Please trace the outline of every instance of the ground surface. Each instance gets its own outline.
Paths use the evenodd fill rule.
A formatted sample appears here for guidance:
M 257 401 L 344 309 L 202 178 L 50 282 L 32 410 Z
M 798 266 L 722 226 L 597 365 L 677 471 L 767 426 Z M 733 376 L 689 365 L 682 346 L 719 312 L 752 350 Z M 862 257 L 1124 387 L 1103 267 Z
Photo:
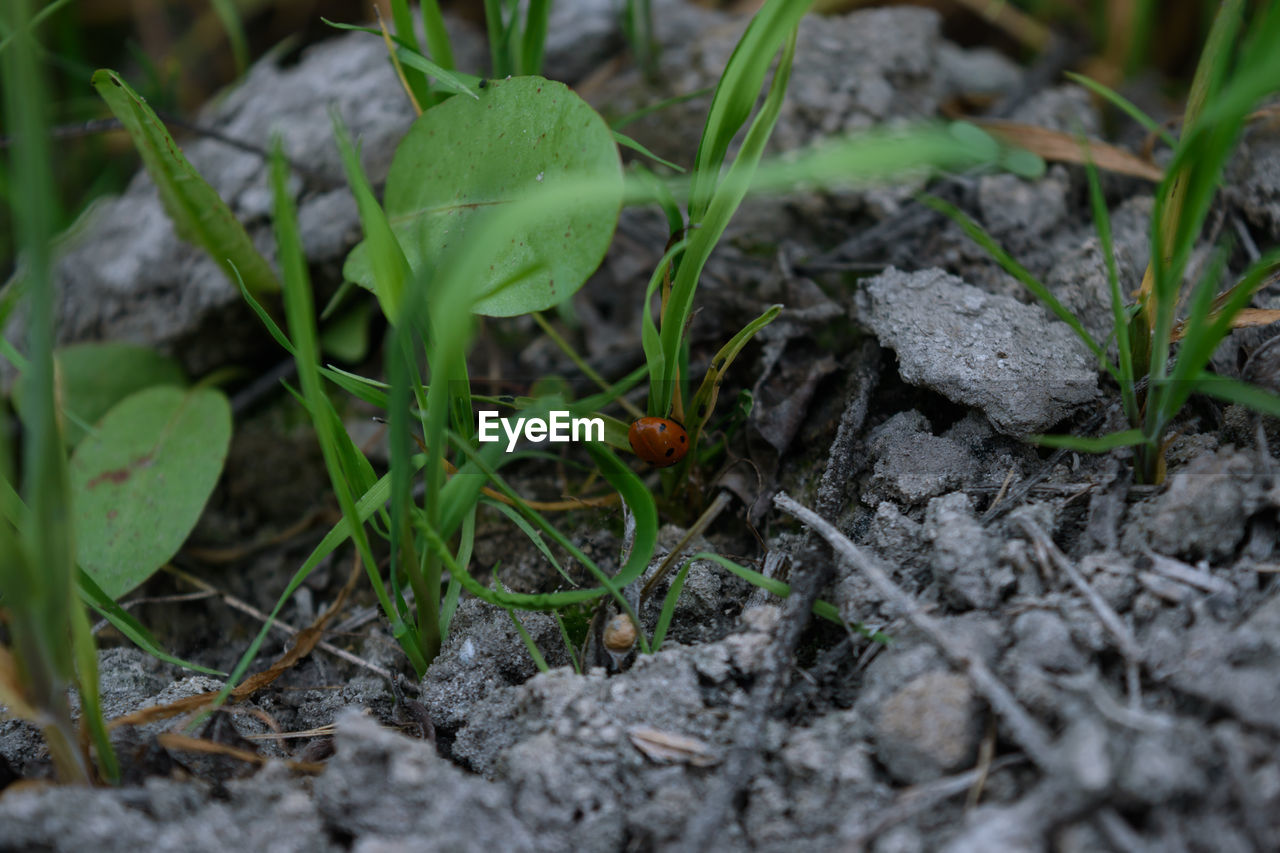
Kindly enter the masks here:
M 1280 610 L 1274 423 L 1195 400 L 1178 426 L 1166 486 L 1134 487 L 1129 459 L 1044 453 L 1018 439 L 1029 432 L 1116 426 L 1115 405 L 1086 351 L 956 229 L 913 202 L 911 185 L 751 202 L 711 265 L 692 330 L 696 363 L 771 302 L 788 308 L 735 367 L 722 401 L 749 387 L 757 403 L 733 451 L 746 461 L 706 474 L 707 494 L 729 493 L 728 507 L 687 550 L 727 554 L 792 582 L 797 594 L 781 603 L 704 561 L 693 564 L 663 651 L 575 675 L 550 615 L 520 617 L 554 669 L 539 675 L 507 614 L 467 599 L 428 677 L 395 693 L 378 671 L 408 671 L 360 587 L 327 639 L 364 661 L 362 667 L 319 650 L 201 734 L 269 757 L 323 763 L 318 775 L 188 752 L 156 741 L 172 720 L 117 730 L 129 783 L 116 791 L 17 785 L 0 797 L 0 850 L 684 849 L 1061 850 L 1271 850 L 1280 847 Z M 318 452 L 289 399 L 242 397 L 228 473 L 180 565 L 223 593 L 197 600 L 139 602 L 134 611 L 176 653 L 225 670 L 259 626 L 225 596 L 266 611 L 332 518 Z M 938 114 L 961 97 L 983 96 L 995 114 L 1062 130 L 1100 132 L 1100 118 L 1081 89 L 1051 86 L 994 52 L 949 44 L 933 11 L 900 8 L 805 22 L 775 148 L 788 150 L 834 133 Z M 144 177 L 93 221 L 62 262 L 64 338 L 123 337 L 167 349 L 196 371 L 238 360 L 279 360 L 214 266 L 175 239 Z M 359 227 L 330 139 L 325 105 L 332 100 L 358 134 L 370 173 L 381 176 L 410 115 L 375 39 L 356 34 L 320 45 L 288 69 L 262 63 L 204 121 L 259 144 L 280 125 L 290 154 L 314 172 L 298 186 L 301 217 L 314 274 L 329 289 Z M 999 174 L 950 179 L 932 187 L 977 217 L 1103 339 L 1109 334 L 1106 283 L 1080 169 L 1057 164 L 1036 182 Z M 622 65 L 601 71 L 618 45 L 607 3 L 577 2 L 552 26 L 548 73 L 572 82 L 610 115 L 713 83 L 745 22 L 660 2 L 664 78 L 656 87 Z M 626 212 L 607 263 L 575 300 L 579 345 L 601 372 L 617 377 L 640 362 L 637 291 L 661 253 L 666 225 L 647 212 Z M 1215 220 L 1247 246 L 1280 243 L 1280 137 L 1257 130 L 1245 142 Z M 109 718 L 220 686 L 153 660 L 103 631 L 102 674 Z M 270 252 L 263 164 L 252 156 L 204 139 L 186 150 Z M 525 320 L 493 322 L 477 351 L 476 375 L 572 375 L 572 366 Z M 474 564 L 520 590 L 552 589 L 559 581 L 526 538 L 495 517 L 481 519 Z M 1144 270 L 1152 186 L 1134 178 L 1107 178 L 1122 280 L 1131 288 Z M 707 106 L 703 99 L 634 125 L 630 132 L 661 155 L 688 162 Z M 564 520 L 576 544 L 607 567 L 616 566 L 623 536 L 616 512 Z M 308 625 L 344 584 L 347 557 L 321 568 L 283 611 L 289 624 Z M 39 780 L 48 770 L 39 743 L 22 723 L 0 723 L 0 754 L 16 776 Z M 1263 329 L 1230 338 L 1215 361 L 1221 371 L 1270 382 Z M 802 618 L 818 592 L 850 619 L 891 636 L 887 645 Z M 155 600 L 193 587 L 163 575 L 132 597 Z M 542 470 L 516 475 L 526 493 L 555 497 Z M 481 41 L 460 33 L 460 64 L 480 65 Z M 366 411 L 351 410 L 351 429 L 378 445 Z M 222 564 L 207 548 L 265 544 Z M 684 528 L 668 525 L 657 557 L 678 544 Z M 270 536 L 311 515 L 316 522 L 278 542 Z M 665 582 L 641 613 L 651 629 Z M 257 667 L 278 656 L 286 639 L 276 634 Z M 296 739 L 255 738 L 275 732 L 311 732 Z M 1257 303 L 1276 308 L 1274 286 Z

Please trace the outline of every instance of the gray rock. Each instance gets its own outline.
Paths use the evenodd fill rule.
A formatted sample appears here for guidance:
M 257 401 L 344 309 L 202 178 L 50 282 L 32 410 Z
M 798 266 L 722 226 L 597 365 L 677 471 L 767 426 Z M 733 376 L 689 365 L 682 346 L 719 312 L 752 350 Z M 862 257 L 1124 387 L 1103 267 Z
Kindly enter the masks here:
M 1217 775 L 1215 751 L 1203 726 L 1189 723 L 1171 729 L 1140 732 L 1131 743 L 1125 745 L 1123 759 L 1116 764 L 1116 785 L 1118 792 L 1138 803 L 1153 805 L 1206 794 L 1211 774 Z
M 954 96 L 1003 95 L 1015 91 L 1022 81 L 1022 69 L 1004 54 L 988 48 L 962 49 L 950 42 L 944 41 L 938 45 L 937 52 L 938 73 L 946 83 L 949 93 Z
M 914 678 L 888 697 L 881 708 L 875 727 L 876 756 L 896 779 L 911 784 L 924 782 L 971 764 L 981 735 L 983 722 L 982 706 L 965 677 L 954 673 L 930 672 Z
M 687 817 L 692 814 L 710 782 L 706 770 L 680 763 L 660 765 L 645 757 L 632 742 L 630 731 L 639 726 L 702 741 L 713 763 L 723 756 L 735 709 L 744 708 L 749 698 L 743 687 L 763 665 L 776 621 L 777 608 L 767 607 L 744 612 L 742 630 L 719 642 L 691 648 L 673 645 L 652 656 L 639 656 L 630 670 L 609 679 L 600 668 L 580 677 L 563 668 L 535 676 L 521 686 L 496 689 L 472 704 L 466 726 L 457 733 L 452 754 L 487 777 L 504 780 L 512 786 L 514 815 L 537 833 L 540 843 L 552 849 L 613 850 L 629 837 L 650 839 L 657 847 L 673 841 Z
M 989 609 L 996 606 L 1004 593 L 1013 586 L 1015 579 L 1010 569 L 998 562 L 999 546 L 976 519 L 969 498 L 962 493 L 954 493 L 930 501 L 926 511 L 925 536 L 933 545 L 931 564 L 935 580 L 951 605 L 961 609 Z
M 153 778 L 142 788 L 106 789 L 67 787 L 14 792 L 0 799 L 0 824 L 5 830 L 0 845 L 5 850 L 101 851 L 105 853 L 135 853 L 139 850 L 208 853 L 230 849 L 283 851 L 290 853 L 337 850 L 304 787 L 282 765 L 270 765 L 252 779 L 228 782 L 221 800 L 208 798 L 206 791 L 191 784 Z
M 981 408 L 999 431 L 1012 436 L 1046 430 L 1097 396 L 1096 372 L 1086 349 L 1067 325 L 1050 318 L 1040 307 L 1022 304 L 1011 298 L 991 295 L 937 269 L 910 274 L 892 268 L 866 282 L 859 294 L 860 319 L 870 327 L 882 344 L 897 351 L 900 373 L 906 382 L 931 388 L 951 400 Z
M 1202 700 L 1226 709 L 1241 720 L 1274 733 L 1280 733 L 1280 718 L 1275 711 L 1280 705 L 1280 635 L 1272 620 L 1280 620 L 1280 595 L 1272 594 L 1250 617 L 1237 627 L 1204 618 L 1184 629 L 1156 623 L 1140 637 L 1147 666 L 1154 677 Z

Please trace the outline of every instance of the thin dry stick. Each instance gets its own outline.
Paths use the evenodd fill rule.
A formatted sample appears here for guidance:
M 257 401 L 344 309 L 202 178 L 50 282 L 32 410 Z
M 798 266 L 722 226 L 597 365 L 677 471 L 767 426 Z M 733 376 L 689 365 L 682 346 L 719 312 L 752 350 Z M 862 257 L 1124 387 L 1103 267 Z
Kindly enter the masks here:
M 1114 637 L 1120 650 L 1126 661 L 1126 675 L 1127 689 L 1131 707 L 1137 707 L 1140 703 L 1140 683 L 1138 669 L 1142 656 L 1140 647 L 1128 628 L 1116 613 L 1087 582 L 1071 560 L 1066 557 L 1047 534 L 1034 520 L 1022 514 L 1016 520 L 1036 548 L 1064 573 L 1080 593 L 1085 597 L 1103 625 Z
M 1015 754 L 997 758 L 986 767 L 978 767 L 953 776 L 942 778 L 908 788 L 899 795 L 895 802 L 882 811 L 874 823 L 849 840 L 849 849 L 859 849 L 879 835 L 891 828 L 935 807 L 947 799 L 971 789 L 981 777 L 1026 762 L 1025 756 Z
M 273 620 L 265 613 L 231 594 L 222 591 L 202 580 L 171 565 L 166 565 L 164 569 L 179 578 L 207 592 L 219 597 L 229 606 L 249 615 L 262 622 L 270 622 L 272 627 L 279 629 L 292 636 L 297 635 L 300 630 L 277 618 Z M 321 649 L 339 658 L 376 674 L 390 681 L 393 677 L 390 671 L 378 665 L 360 658 L 354 654 L 323 640 L 316 644 Z
M 897 606 L 911 623 L 954 665 L 966 673 L 976 689 L 1008 726 L 1012 737 L 1041 769 L 1052 770 L 1057 764 L 1048 732 L 1022 708 L 1010 691 L 999 681 L 983 661 L 959 646 L 938 621 L 922 612 L 914 600 L 898 587 L 876 560 L 857 546 L 835 527 L 815 513 L 797 502 L 784 492 L 779 492 L 774 498 L 775 504 L 819 533 L 831 546 L 837 555 L 865 576 L 885 599 Z
M 641 591 L 640 602 L 645 601 L 659 582 L 671 569 L 692 540 L 704 532 L 729 503 L 730 497 L 728 491 L 720 491 L 712 503 L 688 529 L 676 546 L 671 550 L 650 579 L 646 582 Z

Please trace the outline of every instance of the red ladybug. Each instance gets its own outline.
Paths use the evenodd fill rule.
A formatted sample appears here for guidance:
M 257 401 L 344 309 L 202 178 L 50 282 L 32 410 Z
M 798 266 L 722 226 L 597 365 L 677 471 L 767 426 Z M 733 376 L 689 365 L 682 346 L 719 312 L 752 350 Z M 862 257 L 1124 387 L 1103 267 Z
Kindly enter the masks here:
M 633 451 L 643 460 L 653 466 L 659 468 L 671 466 L 683 459 L 688 450 L 688 438 L 686 430 L 678 423 L 672 420 L 658 417 L 643 417 L 633 422 L 629 429 L 628 438 Z

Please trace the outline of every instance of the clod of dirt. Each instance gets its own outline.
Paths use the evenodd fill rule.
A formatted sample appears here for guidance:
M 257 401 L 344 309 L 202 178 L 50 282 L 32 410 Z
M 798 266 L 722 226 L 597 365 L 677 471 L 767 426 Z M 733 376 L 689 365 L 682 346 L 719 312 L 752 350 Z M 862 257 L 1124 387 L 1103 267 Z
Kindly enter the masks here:
M 1167 681 L 1179 690 L 1228 710 L 1240 720 L 1273 732 L 1280 732 L 1280 718 L 1275 711 L 1280 705 L 1280 595 L 1273 594 L 1246 620 L 1237 627 L 1215 620 L 1202 610 L 1195 623 L 1181 630 L 1162 625 L 1155 626 L 1144 638 L 1144 655 L 1154 677 Z
M 897 351 L 900 374 L 907 383 L 927 387 L 954 401 L 982 409 L 1001 433 L 1018 436 L 1046 430 L 1097 396 L 1096 371 L 1086 349 L 1067 325 L 1053 319 L 1040 307 L 1022 304 L 1011 298 L 988 294 L 936 268 L 911 274 L 892 268 L 866 282 L 858 297 L 860 320 L 870 327 L 882 344 Z
M 934 576 L 948 602 L 960 610 L 994 608 L 1015 582 L 1012 571 L 998 560 L 999 544 L 976 519 L 970 499 L 962 493 L 954 493 L 930 501 L 926 513 L 924 535 L 933 545 L 931 564 Z
M 694 763 L 658 764 L 637 749 L 628 733 L 636 726 L 702 742 L 706 756 L 721 756 L 734 729 L 732 722 L 749 701 L 749 685 L 765 664 L 777 615 L 777 608 L 767 607 L 744 611 L 739 630 L 720 641 L 695 647 L 670 646 L 654 656 L 640 656 L 628 672 L 608 678 L 600 668 L 580 677 L 563 668 L 535 676 L 523 685 L 496 689 L 471 704 L 466 726 L 456 734 L 453 756 L 485 776 L 505 781 L 515 792 L 514 815 L 535 833 L 546 849 L 614 850 L 630 841 L 659 846 L 672 842 L 716 779 L 713 768 Z M 820 782 L 834 774 L 864 780 L 847 794 L 873 785 L 863 747 L 846 737 L 827 757 L 832 764 L 816 773 L 807 767 L 806 747 L 796 744 L 791 754 L 805 781 L 792 780 L 803 791 L 761 801 L 752 818 L 767 824 L 782 818 L 783 810 L 810 797 L 830 797 L 829 786 Z M 784 748 L 785 727 L 771 727 L 766 741 L 772 750 Z M 779 784 L 774 780 L 760 779 L 760 784 Z
M 447 642 L 430 668 L 422 684 L 421 702 L 431 710 L 434 725 L 447 733 L 466 725 L 471 716 L 471 706 L 497 690 L 523 683 L 536 674 L 537 669 L 507 612 L 469 597 L 461 602 L 454 616 Z M 553 666 L 568 663 L 557 623 L 550 614 L 538 612 L 519 613 L 522 624 Z
M 918 504 L 932 497 L 964 485 L 975 477 L 979 469 L 978 461 L 962 444 L 949 438 L 934 436 L 928 420 L 918 412 L 913 410 L 896 414 L 871 432 L 867 447 L 875 461 L 872 475 L 862 498 L 863 503 L 874 506 L 886 499 L 908 506 Z
M 314 785 L 315 806 L 331 832 L 361 839 L 361 849 L 376 843 L 379 849 L 411 849 L 427 840 L 434 849 L 534 850 L 532 839 L 513 813 L 506 792 L 493 784 L 466 774 L 439 756 L 429 742 L 408 739 L 352 709 L 337 717 L 336 754 Z
M 1068 624 L 1055 613 L 1044 610 L 1033 610 L 1020 614 L 1013 623 L 1017 655 L 1045 670 L 1061 672 L 1078 672 L 1085 666 L 1085 658 L 1074 644 Z
M 1241 144 L 1228 167 L 1224 195 L 1234 207 L 1238 207 L 1252 225 L 1264 230 L 1271 242 L 1280 241 L 1280 133 L 1273 123 L 1261 122 L 1245 131 Z
M 1150 514 L 1128 530 L 1133 535 L 1144 533 L 1155 550 L 1161 553 L 1215 561 L 1231 556 L 1245 536 L 1249 517 L 1275 500 L 1268 495 L 1275 483 L 1258 468 L 1256 453 L 1225 448 L 1221 451 L 1198 456 L 1171 476 L 1166 490 L 1153 500 Z

